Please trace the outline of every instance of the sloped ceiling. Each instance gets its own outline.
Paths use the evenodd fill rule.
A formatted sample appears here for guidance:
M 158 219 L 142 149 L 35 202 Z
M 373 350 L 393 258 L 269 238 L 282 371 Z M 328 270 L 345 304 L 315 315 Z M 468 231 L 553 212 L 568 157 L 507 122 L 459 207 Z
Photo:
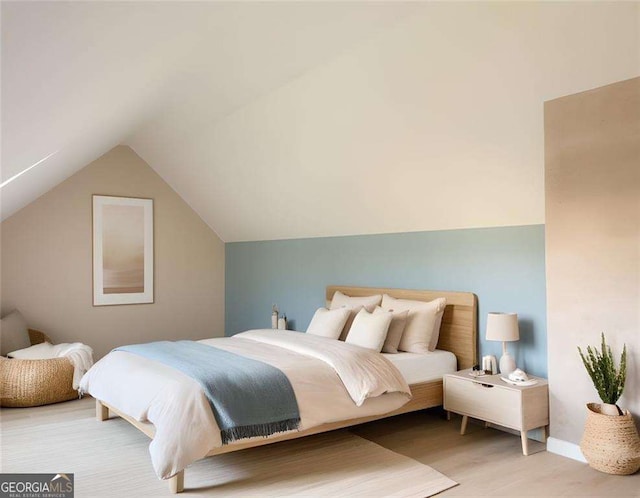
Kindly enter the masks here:
M 209 125 L 328 59 L 382 27 L 412 12 L 409 4 L 227 2 L 1 2 L 2 54 L 2 183 L 50 154 L 55 154 L 2 189 L 2 220 L 117 144 L 125 143 L 134 132 L 155 136 L 160 143 L 180 141 L 204 125 Z M 187 175 L 198 175 L 182 160 L 175 168 Z
M 51 153 L 57 153 L 2 189 L 3 219 L 118 143 L 128 144 L 158 172 L 225 241 L 254 240 L 544 223 L 543 101 L 640 75 L 639 3 L 381 3 L 279 2 L 249 3 L 130 2 L 2 3 L 2 182 Z

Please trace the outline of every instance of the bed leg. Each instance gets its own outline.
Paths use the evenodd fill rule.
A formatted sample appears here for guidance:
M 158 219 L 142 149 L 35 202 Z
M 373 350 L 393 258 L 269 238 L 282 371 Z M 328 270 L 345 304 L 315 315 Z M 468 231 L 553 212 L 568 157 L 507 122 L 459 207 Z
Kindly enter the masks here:
M 184 469 L 176 474 L 168 480 L 171 494 L 175 494 L 180 493 L 184 491 Z
M 108 419 L 109 417 L 109 411 L 108 407 L 103 405 L 97 398 L 96 400 L 96 419 L 99 421 L 103 421 Z

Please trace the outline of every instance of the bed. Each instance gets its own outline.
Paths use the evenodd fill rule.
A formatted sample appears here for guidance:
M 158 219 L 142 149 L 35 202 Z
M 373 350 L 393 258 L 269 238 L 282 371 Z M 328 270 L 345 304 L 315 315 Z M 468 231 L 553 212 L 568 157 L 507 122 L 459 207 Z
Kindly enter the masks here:
M 442 374 L 448 371 L 470 367 L 477 363 L 477 302 L 474 294 L 466 292 L 450 292 L 339 286 L 329 286 L 326 290 L 326 297 L 329 301 L 336 291 L 355 297 L 385 293 L 396 298 L 420 301 L 431 301 L 440 297 L 446 298 L 447 302 L 443 317 L 436 351 L 429 353 L 431 360 L 412 353 L 384 354 L 404 377 L 412 399 L 399 402 L 400 392 L 390 392 L 368 400 L 362 406 L 349 408 L 347 403 L 337 398 L 337 388 L 320 394 L 331 398 L 330 406 L 338 413 L 333 418 L 340 418 L 324 423 L 317 421 L 303 425 L 298 431 L 281 432 L 267 437 L 253 438 L 235 441 L 229 444 L 220 444 L 219 439 L 202 437 L 199 444 L 206 444 L 205 451 L 199 450 L 198 457 L 212 456 L 342 428 L 400 414 L 442 405 Z M 161 438 L 166 436 L 167 428 L 157 427 L 148 420 L 154 420 L 154 414 L 134 407 L 145 396 L 143 391 L 126 393 L 134 384 L 130 379 L 143 374 L 147 375 L 146 381 L 142 378 L 141 383 L 168 385 L 178 393 L 181 386 L 174 387 L 174 381 L 168 377 L 161 379 L 162 375 L 169 374 L 159 369 L 151 375 L 140 367 L 141 361 L 117 371 L 121 378 L 106 377 L 110 382 L 123 386 L 115 397 L 107 394 L 109 390 L 97 388 L 87 390 L 96 400 L 96 416 L 99 421 L 107 420 L 111 413 L 123 418 L 152 439 L 152 445 L 159 442 Z M 231 348 L 243 341 L 265 341 L 254 347 L 254 353 L 258 359 L 262 353 L 267 354 L 274 336 L 268 331 L 252 331 L 238 335 L 238 339 L 210 340 Z M 172 468 L 165 465 L 162 478 L 167 478 L 171 493 L 183 492 L 184 487 L 184 466 L 179 465 Z M 205 408 L 198 411 L 191 395 L 180 401 L 192 408 L 194 417 L 206 418 Z M 323 401 L 315 391 L 318 386 L 310 386 L 307 397 L 312 400 L 308 403 L 317 408 Z M 286 356 L 285 366 L 302 361 L 294 355 Z M 319 368 L 312 357 L 304 363 L 311 368 Z M 275 339 L 287 342 L 287 333 Z M 152 450 L 152 461 L 159 476 L 158 468 Z M 428 363 L 432 365 L 431 370 L 423 366 Z M 192 425 L 182 420 L 178 424 Z M 298 386 L 297 397 L 302 392 Z M 153 385 L 146 391 L 153 392 Z

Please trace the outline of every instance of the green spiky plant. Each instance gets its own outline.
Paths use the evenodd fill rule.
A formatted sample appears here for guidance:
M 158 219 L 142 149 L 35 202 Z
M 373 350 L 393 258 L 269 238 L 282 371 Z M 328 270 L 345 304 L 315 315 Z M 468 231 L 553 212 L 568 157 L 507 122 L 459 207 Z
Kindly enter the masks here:
M 586 355 L 578 346 L 578 350 L 584 364 L 603 403 L 615 405 L 623 392 L 626 378 L 626 344 L 624 345 L 618 369 L 616 369 L 612 352 L 610 347 L 606 343 L 604 333 L 601 333 L 601 352 L 591 346 L 587 346 Z M 622 413 L 619 408 L 618 409 L 619 413 Z

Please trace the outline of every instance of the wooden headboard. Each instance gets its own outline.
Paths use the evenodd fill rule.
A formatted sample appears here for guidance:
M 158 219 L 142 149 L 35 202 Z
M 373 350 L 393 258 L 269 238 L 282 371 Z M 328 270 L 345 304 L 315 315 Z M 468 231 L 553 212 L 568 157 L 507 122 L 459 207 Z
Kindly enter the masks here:
M 478 363 L 477 354 L 477 299 L 474 293 L 466 292 L 454 292 L 398 289 L 342 286 L 327 286 L 326 291 L 326 298 L 329 302 L 337 290 L 349 296 L 360 297 L 378 294 L 386 294 L 396 298 L 423 301 L 430 301 L 440 297 L 446 298 L 447 303 L 443 317 L 437 349 L 446 350 L 455 354 L 458 360 L 458 369 L 470 368 Z

